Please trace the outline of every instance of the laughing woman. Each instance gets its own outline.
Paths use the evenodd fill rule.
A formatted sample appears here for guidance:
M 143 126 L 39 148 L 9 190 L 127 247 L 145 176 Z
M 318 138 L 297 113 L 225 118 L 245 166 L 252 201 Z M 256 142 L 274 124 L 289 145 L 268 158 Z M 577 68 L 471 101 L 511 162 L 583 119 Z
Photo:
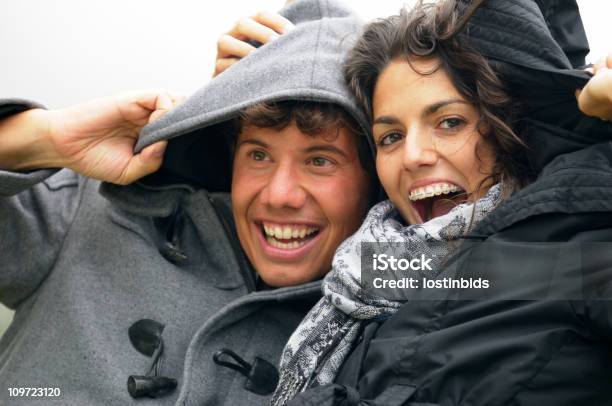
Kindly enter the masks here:
M 612 241 L 612 153 L 610 124 L 581 115 L 574 99 L 574 89 L 586 85 L 589 76 L 573 67 L 580 58 L 580 36 L 568 47 L 554 41 L 546 24 L 558 17 L 552 8 L 541 10 L 530 0 L 511 2 L 491 0 L 483 5 L 443 0 L 433 5 L 420 4 L 410 11 L 368 25 L 347 61 L 346 80 L 372 121 L 378 175 L 389 199 L 373 207 L 360 230 L 337 250 L 332 270 L 324 280 L 324 297 L 311 311 L 289 341 L 281 363 L 281 377 L 272 405 L 515 405 L 612 404 L 611 303 L 604 288 L 581 300 L 505 300 L 485 295 L 479 300 L 450 300 L 459 293 L 446 289 L 431 295 L 417 287 L 398 300 L 365 289 L 361 279 L 362 242 L 400 242 L 403 259 L 425 255 L 435 258 L 432 275 L 438 279 L 487 274 L 482 263 L 467 263 L 466 245 L 456 243 L 467 238 L 500 243 L 517 243 L 525 249 L 516 258 L 501 251 L 495 263 L 486 263 L 499 276 L 520 284 L 520 260 L 530 256 L 530 242 L 575 242 Z M 547 284 L 550 272 L 568 251 L 557 250 L 536 268 L 529 268 L 536 283 Z M 604 270 L 612 264 L 610 250 L 597 265 Z M 581 33 L 579 15 L 568 25 Z M 526 299 L 515 292 L 501 292 L 514 299 Z

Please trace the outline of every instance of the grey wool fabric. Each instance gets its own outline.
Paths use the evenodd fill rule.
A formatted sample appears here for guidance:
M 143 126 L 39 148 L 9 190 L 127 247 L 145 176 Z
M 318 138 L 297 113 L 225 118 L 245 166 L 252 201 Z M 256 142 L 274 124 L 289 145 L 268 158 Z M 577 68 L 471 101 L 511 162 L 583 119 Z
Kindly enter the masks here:
M 341 106 L 354 116 L 365 132 L 370 131 L 367 119 L 357 106 L 345 85 L 340 65 L 356 34 L 360 31 L 361 25 L 359 19 L 341 4 L 335 1 L 296 1 L 280 12 L 298 27 L 263 47 L 234 65 L 192 96 L 183 104 L 144 129 L 136 147 L 137 151 L 159 140 L 173 138 L 234 117 L 239 110 L 263 101 L 286 100 L 299 100 L 332 102 Z
M 232 160 L 219 123 L 237 115 L 241 108 L 266 100 L 315 100 L 336 103 L 351 113 L 364 128 L 368 125 L 343 85 L 340 63 L 362 23 L 336 2 L 324 0 L 298 0 L 282 12 L 298 26 L 291 33 L 263 47 L 209 83 L 175 110 L 143 130 L 136 151 L 160 139 L 171 139 L 161 172 L 130 186 L 105 185 L 67 170 L 42 170 L 25 173 L 0 171 L 0 302 L 16 310 L 14 321 L 0 342 L 0 404 L 5 405 L 233 405 L 265 405 L 271 397 L 244 389 L 246 378 L 237 371 L 214 364 L 213 353 L 226 346 L 251 363 L 257 356 L 277 365 L 286 340 L 320 295 L 320 282 L 278 289 L 258 290 L 256 277 L 239 245 L 232 222 L 227 167 L 220 166 Z M 134 349 L 127 334 L 131 324 L 147 318 L 163 324 L 163 363 L 159 374 L 178 380 L 178 388 L 163 397 L 131 399 L 125 386 L 129 375 L 144 375 L 152 359 Z M 60 396 L 40 398 L 9 397 L 8 387 L 39 387 L 60 388 Z M 38 105 L 7 98 L 0 101 L 0 118 Z

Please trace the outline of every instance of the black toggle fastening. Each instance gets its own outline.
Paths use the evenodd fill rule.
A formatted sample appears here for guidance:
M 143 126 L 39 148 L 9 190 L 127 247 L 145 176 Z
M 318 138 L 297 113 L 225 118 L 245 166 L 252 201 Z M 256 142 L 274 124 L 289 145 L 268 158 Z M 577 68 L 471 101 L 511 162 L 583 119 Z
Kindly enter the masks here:
M 134 348 L 144 355 L 150 357 L 154 354 L 155 350 L 160 347 L 161 337 L 164 327 L 164 325 L 154 320 L 148 319 L 142 319 L 132 324 L 128 330 L 130 341 Z
M 187 262 L 188 258 L 184 251 L 181 250 L 179 236 L 184 226 L 185 216 L 182 208 L 178 207 L 168 221 L 166 233 L 166 239 L 158 250 L 161 255 L 168 261 L 176 265 L 181 265 Z
M 161 255 L 168 261 L 176 265 L 180 265 L 185 263 L 188 258 L 186 254 L 182 251 L 176 247 L 170 242 L 166 241 L 158 250 Z
M 273 393 L 278 383 L 279 377 L 278 371 L 274 365 L 263 358 L 255 357 L 253 364 L 250 364 L 231 350 L 224 348 L 215 353 L 212 360 L 218 365 L 230 368 L 242 374 L 247 378 L 244 384 L 244 388 L 249 391 L 261 395 L 267 395 Z M 235 362 L 226 361 L 221 358 L 224 356 L 230 356 Z
M 128 377 L 128 392 L 133 398 L 137 398 L 146 396 L 154 398 L 164 395 L 174 390 L 177 386 L 177 382 L 175 379 L 158 376 L 150 376 L 132 375 Z
M 143 319 L 134 323 L 128 330 L 130 341 L 136 350 L 145 355 L 153 359 L 145 375 L 132 375 L 128 377 L 127 386 L 129 394 L 134 398 L 146 396 L 153 398 L 162 396 L 174 390 L 177 386 L 177 380 L 159 375 L 163 364 L 163 350 L 164 348 L 162 336 L 164 325 L 154 320 L 148 319 Z

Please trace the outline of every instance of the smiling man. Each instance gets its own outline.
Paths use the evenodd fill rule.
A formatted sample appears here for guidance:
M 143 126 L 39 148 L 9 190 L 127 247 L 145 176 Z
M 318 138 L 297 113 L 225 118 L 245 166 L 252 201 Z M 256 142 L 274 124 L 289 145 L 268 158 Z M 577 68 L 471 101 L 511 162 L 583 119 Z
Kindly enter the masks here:
M 103 99 L 59 111 L 36 110 L 37 105 L 19 100 L 0 100 L 0 259 L 0 301 L 15 310 L 15 320 L 0 342 L 0 403 L 20 405 L 30 401 L 18 388 L 52 388 L 43 394 L 47 405 L 265 405 L 277 383 L 276 366 L 289 335 L 320 296 L 320 279 L 329 269 L 336 247 L 358 227 L 376 190 L 372 158 L 367 139 L 368 123 L 343 84 L 341 62 L 361 24 L 349 11 L 329 0 L 299 0 L 287 7 L 282 14 L 296 25 L 292 31 L 258 49 L 222 73 L 185 102 L 142 129 L 134 147 L 139 128 L 172 105 L 167 94 Z
M 357 229 L 370 203 L 371 175 L 367 173 L 368 146 L 355 121 L 341 109 L 333 105 L 310 102 L 280 102 L 255 106 L 243 112 L 241 122 L 242 130 L 237 140 L 234 157 L 232 187 L 232 207 L 241 244 L 251 262 L 265 283 L 276 287 L 302 284 L 320 278 L 330 269 L 331 259 L 340 242 Z

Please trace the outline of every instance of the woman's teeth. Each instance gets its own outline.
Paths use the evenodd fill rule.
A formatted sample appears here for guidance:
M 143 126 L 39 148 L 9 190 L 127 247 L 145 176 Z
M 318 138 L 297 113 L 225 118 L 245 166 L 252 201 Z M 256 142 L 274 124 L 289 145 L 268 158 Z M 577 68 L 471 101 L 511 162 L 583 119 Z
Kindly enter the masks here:
M 435 196 L 444 194 L 448 194 L 463 191 L 460 187 L 452 184 L 446 183 L 435 183 L 437 184 L 432 184 L 422 187 L 414 189 L 410 191 L 409 198 L 411 201 L 415 201 Z
M 319 228 L 314 227 L 291 225 L 284 225 L 265 223 L 264 222 L 263 227 L 267 242 L 274 247 L 284 249 L 293 249 L 298 248 L 306 243 L 311 237 L 315 233 L 319 231 Z

